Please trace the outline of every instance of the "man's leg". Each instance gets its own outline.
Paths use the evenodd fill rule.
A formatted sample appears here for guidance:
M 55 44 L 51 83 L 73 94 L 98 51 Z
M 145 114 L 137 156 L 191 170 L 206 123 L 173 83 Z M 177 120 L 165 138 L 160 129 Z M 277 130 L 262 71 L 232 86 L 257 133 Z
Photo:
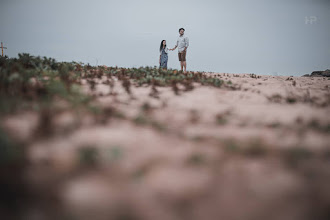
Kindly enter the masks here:
M 181 67 L 181 71 L 183 71 L 184 61 L 180 61 Z
M 183 65 L 181 57 L 181 53 L 179 51 L 178 56 L 181 67 L 181 72 L 183 69 Z
M 186 61 L 181 62 L 183 63 L 184 69 L 184 73 L 186 73 Z
M 182 57 L 183 59 L 184 73 L 186 73 L 186 51 L 184 51 L 182 55 L 184 56 Z

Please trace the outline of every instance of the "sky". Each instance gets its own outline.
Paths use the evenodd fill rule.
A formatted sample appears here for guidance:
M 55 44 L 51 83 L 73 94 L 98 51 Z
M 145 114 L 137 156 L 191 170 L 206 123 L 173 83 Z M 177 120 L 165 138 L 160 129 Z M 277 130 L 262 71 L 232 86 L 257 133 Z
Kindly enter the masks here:
M 289 75 L 300 76 L 318 70 L 330 69 L 330 0 L 162 0 L 96 0 L 92 1 L 78 0 L 0 0 L 0 39 L 8 49 L 4 51 L 5 55 L 12 57 L 17 57 L 19 53 L 29 53 L 35 56 L 45 56 L 54 58 L 59 61 L 74 61 L 92 65 L 101 65 L 125 67 L 159 66 L 159 49 L 161 40 L 166 40 L 168 48 L 173 48 L 179 35 L 178 30 L 182 27 L 186 29 L 185 34 L 189 39 L 190 45 L 187 51 L 187 71 L 204 71 L 234 73 L 251 73 L 269 75 Z M 180 69 L 177 50 L 169 52 L 168 68 Z

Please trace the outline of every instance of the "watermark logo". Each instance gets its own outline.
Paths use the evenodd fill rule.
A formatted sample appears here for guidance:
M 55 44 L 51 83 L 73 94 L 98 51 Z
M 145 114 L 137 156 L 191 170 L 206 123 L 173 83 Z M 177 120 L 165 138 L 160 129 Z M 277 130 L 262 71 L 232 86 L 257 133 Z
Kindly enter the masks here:
M 305 18 L 305 22 L 306 26 L 308 24 L 315 24 L 317 21 L 317 17 L 315 16 L 306 16 Z

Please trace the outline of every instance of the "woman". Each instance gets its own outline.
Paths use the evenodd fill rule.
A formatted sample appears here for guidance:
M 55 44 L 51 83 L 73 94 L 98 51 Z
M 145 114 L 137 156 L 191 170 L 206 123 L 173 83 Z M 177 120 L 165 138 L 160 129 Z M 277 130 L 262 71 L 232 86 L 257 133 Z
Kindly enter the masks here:
M 168 48 L 166 46 L 166 41 L 164 40 L 162 40 L 160 46 L 160 56 L 159 60 L 160 68 L 162 68 L 167 69 L 168 55 Z

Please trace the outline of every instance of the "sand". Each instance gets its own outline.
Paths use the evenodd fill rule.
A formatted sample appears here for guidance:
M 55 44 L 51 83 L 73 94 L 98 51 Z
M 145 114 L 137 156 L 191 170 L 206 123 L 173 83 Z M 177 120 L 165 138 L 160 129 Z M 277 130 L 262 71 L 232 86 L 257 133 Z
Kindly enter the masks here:
M 97 79 L 96 90 L 91 92 L 86 81 L 82 80 L 83 92 L 97 96 L 95 104 L 107 108 L 114 108 L 125 117 L 113 117 L 97 122 L 91 114 L 83 114 L 78 117 L 74 111 L 63 111 L 51 121 L 54 134 L 50 137 L 39 138 L 34 135 L 40 120 L 37 112 L 25 112 L 7 117 L 1 123 L 9 133 L 22 143 L 26 143 L 28 165 L 26 169 L 25 178 L 32 190 L 37 191 L 42 195 L 50 193 L 49 197 L 38 196 L 39 202 L 32 203 L 24 212 L 24 217 L 46 217 L 55 211 L 60 216 L 70 216 L 74 219 L 148 219 L 152 220 L 195 219 L 325 219 L 329 217 L 330 197 L 330 134 L 330 79 L 321 77 L 292 77 L 243 74 L 205 73 L 231 82 L 231 87 L 216 88 L 195 83 L 193 91 L 182 91 L 176 96 L 171 87 L 157 87 L 158 98 L 150 97 L 151 86 L 131 87 L 132 95 L 127 94 L 119 81 L 115 81 L 114 90 L 115 94 L 110 94 L 110 87 L 102 83 L 108 78 Z M 40 201 L 49 202 L 49 198 L 57 198 L 48 205 L 42 205 Z

